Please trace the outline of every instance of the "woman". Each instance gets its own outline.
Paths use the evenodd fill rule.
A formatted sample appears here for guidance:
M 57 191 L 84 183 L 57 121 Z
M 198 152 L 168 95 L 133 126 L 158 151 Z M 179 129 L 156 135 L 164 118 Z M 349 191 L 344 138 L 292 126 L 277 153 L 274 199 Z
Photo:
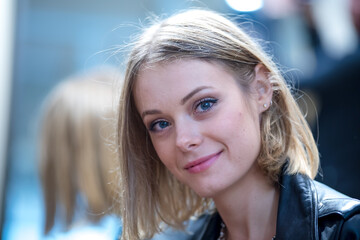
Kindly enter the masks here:
M 105 239 L 115 239 L 118 234 L 120 222 L 116 216 L 110 216 L 118 206 L 115 200 L 117 196 L 116 188 L 117 184 L 116 174 L 116 150 L 109 147 L 113 144 L 114 121 L 113 94 L 112 86 L 116 77 L 120 74 L 112 68 L 105 68 L 101 70 L 94 70 L 82 75 L 73 76 L 57 85 L 44 101 L 44 105 L 41 124 L 40 153 L 40 170 L 45 202 L 45 234 L 52 239 L 74 239 L 89 232 L 94 237 Z M 65 227 L 66 233 L 57 230 L 56 222 Z
M 310 130 L 287 85 L 271 59 L 262 51 L 260 46 L 232 22 L 213 12 L 201 10 L 191 10 L 173 16 L 148 28 L 134 44 L 129 58 L 120 105 L 119 132 L 121 171 L 121 182 L 123 213 L 123 239 L 145 239 L 153 237 L 155 233 L 162 232 L 170 239 L 287 239 L 360 239 L 360 202 L 346 197 L 312 180 L 317 174 L 319 163 L 317 148 Z M 166 232 L 166 226 L 184 230 L 184 232 Z

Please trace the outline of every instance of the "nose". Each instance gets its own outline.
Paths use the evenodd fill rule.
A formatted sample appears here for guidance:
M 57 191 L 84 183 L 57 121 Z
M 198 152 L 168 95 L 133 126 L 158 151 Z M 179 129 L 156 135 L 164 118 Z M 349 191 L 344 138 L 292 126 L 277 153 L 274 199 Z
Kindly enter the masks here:
M 199 130 L 200 130 L 198 124 L 195 123 L 191 120 L 185 120 L 180 123 L 178 122 L 176 126 L 176 146 L 183 152 L 188 152 L 196 148 L 202 143 L 203 139 L 203 137 Z

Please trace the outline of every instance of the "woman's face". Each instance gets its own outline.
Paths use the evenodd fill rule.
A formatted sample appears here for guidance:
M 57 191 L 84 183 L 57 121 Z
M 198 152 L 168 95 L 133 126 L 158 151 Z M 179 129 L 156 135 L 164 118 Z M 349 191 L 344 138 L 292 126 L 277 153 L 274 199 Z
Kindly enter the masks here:
M 139 72 L 134 91 L 136 106 L 150 135 L 154 147 L 161 161 L 177 179 L 190 187 L 202 197 L 213 197 L 225 190 L 247 181 L 258 169 L 256 162 L 260 149 L 260 114 L 265 110 L 264 103 L 269 103 L 271 98 L 266 95 L 270 90 L 262 83 L 266 83 L 265 75 L 262 71 L 263 67 L 256 67 L 256 76 L 250 87 L 251 94 L 243 91 L 234 79 L 233 75 L 218 64 L 197 60 L 180 60 L 165 64 L 156 65 L 152 67 L 144 68 Z

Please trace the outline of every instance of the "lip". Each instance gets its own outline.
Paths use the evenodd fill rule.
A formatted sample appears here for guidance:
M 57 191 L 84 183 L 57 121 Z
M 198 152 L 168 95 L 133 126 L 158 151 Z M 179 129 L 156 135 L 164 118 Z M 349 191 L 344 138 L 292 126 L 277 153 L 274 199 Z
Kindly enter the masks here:
M 190 172 L 191 173 L 198 173 L 204 171 L 210 167 L 219 157 L 222 152 L 222 151 L 215 153 L 195 160 L 185 165 L 184 169 Z

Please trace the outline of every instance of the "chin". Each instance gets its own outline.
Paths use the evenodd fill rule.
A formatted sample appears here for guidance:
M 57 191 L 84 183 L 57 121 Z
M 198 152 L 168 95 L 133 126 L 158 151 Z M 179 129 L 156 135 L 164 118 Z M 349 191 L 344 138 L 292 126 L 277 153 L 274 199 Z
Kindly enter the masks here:
M 216 191 L 212 190 L 210 190 L 210 189 L 206 187 L 202 189 L 196 189 L 192 188 L 194 192 L 198 195 L 203 198 L 212 198 L 216 195 Z
M 196 192 L 200 197 L 205 198 L 212 198 L 213 195 L 211 193 L 205 192 L 207 193 L 201 192 Z

